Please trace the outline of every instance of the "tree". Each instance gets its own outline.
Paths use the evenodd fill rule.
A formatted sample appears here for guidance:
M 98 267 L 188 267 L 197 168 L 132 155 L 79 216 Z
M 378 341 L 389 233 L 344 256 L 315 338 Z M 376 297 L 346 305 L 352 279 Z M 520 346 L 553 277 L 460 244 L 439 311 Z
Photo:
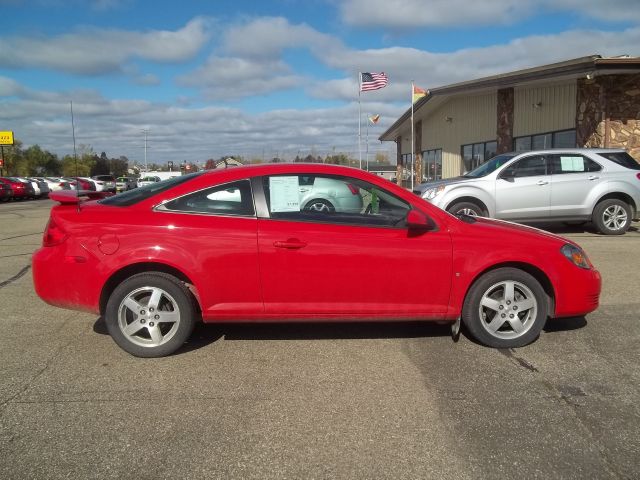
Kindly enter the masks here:
M 128 159 L 126 156 L 122 156 L 117 159 L 113 158 L 109 160 L 109 170 L 111 174 L 117 177 L 120 176 L 126 176 L 128 173 Z
M 94 156 L 94 163 L 91 169 L 91 176 L 98 175 L 105 175 L 110 174 L 110 163 L 108 158 L 104 150 L 99 157 Z
M 376 163 L 381 164 L 389 164 L 388 155 L 388 154 L 381 152 L 377 152 L 375 156 L 375 159 Z
M 204 169 L 208 170 L 217 168 L 216 167 L 216 162 L 212 159 L 208 159 L 206 162 Z

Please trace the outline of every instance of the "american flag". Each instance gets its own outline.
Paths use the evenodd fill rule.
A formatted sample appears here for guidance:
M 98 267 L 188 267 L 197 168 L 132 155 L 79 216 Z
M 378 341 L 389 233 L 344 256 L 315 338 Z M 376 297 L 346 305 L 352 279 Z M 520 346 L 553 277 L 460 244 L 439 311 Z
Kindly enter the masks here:
M 380 89 L 386 86 L 388 82 L 388 77 L 384 72 L 378 73 L 374 73 L 362 72 L 361 75 L 360 92 Z

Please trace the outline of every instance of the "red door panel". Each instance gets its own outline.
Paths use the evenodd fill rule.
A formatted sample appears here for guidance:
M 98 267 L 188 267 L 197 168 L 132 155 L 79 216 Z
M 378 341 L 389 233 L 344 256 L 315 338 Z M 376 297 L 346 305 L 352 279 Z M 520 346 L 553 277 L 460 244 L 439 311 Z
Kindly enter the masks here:
M 450 289 L 452 254 L 450 237 L 447 232 L 429 232 L 419 235 L 409 235 L 406 229 L 366 227 L 264 219 L 258 219 L 258 240 L 260 263 L 260 272 L 266 314 L 306 317 L 322 317 L 341 316 L 365 318 L 369 315 L 397 318 L 442 317 L 447 311 Z

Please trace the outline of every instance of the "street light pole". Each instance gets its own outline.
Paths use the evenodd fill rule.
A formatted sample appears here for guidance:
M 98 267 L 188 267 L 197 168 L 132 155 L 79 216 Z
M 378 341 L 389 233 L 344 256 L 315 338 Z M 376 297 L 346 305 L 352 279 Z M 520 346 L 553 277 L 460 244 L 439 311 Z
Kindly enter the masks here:
M 143 129 L 142 131 L 144 134 L 144 156 L 145 168 L 145 172 L 148 172 L 147 157 L 147 138 L 149 130 L 147 129 Z

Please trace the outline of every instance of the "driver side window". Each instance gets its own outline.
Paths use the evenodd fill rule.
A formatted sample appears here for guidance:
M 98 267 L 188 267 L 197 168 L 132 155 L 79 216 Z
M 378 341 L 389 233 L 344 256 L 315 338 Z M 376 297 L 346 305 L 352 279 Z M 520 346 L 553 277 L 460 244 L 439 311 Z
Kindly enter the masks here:
M 317 175 L 276 175 L 263 178 L 263 186 L 269 210 L 270 218 L 297 221 L 389 227 L 403 227 L 408 212 L 411 208 L 409 204 L 387 191 L 377 186 L 354 178 L 316 174 Z
M 547 175 L 547 163 L 545 157 L 540 155 L 534 155 L 518 160 L 503 171 L 501 176 L 504 178 L 514 178 L 538 176 Z

